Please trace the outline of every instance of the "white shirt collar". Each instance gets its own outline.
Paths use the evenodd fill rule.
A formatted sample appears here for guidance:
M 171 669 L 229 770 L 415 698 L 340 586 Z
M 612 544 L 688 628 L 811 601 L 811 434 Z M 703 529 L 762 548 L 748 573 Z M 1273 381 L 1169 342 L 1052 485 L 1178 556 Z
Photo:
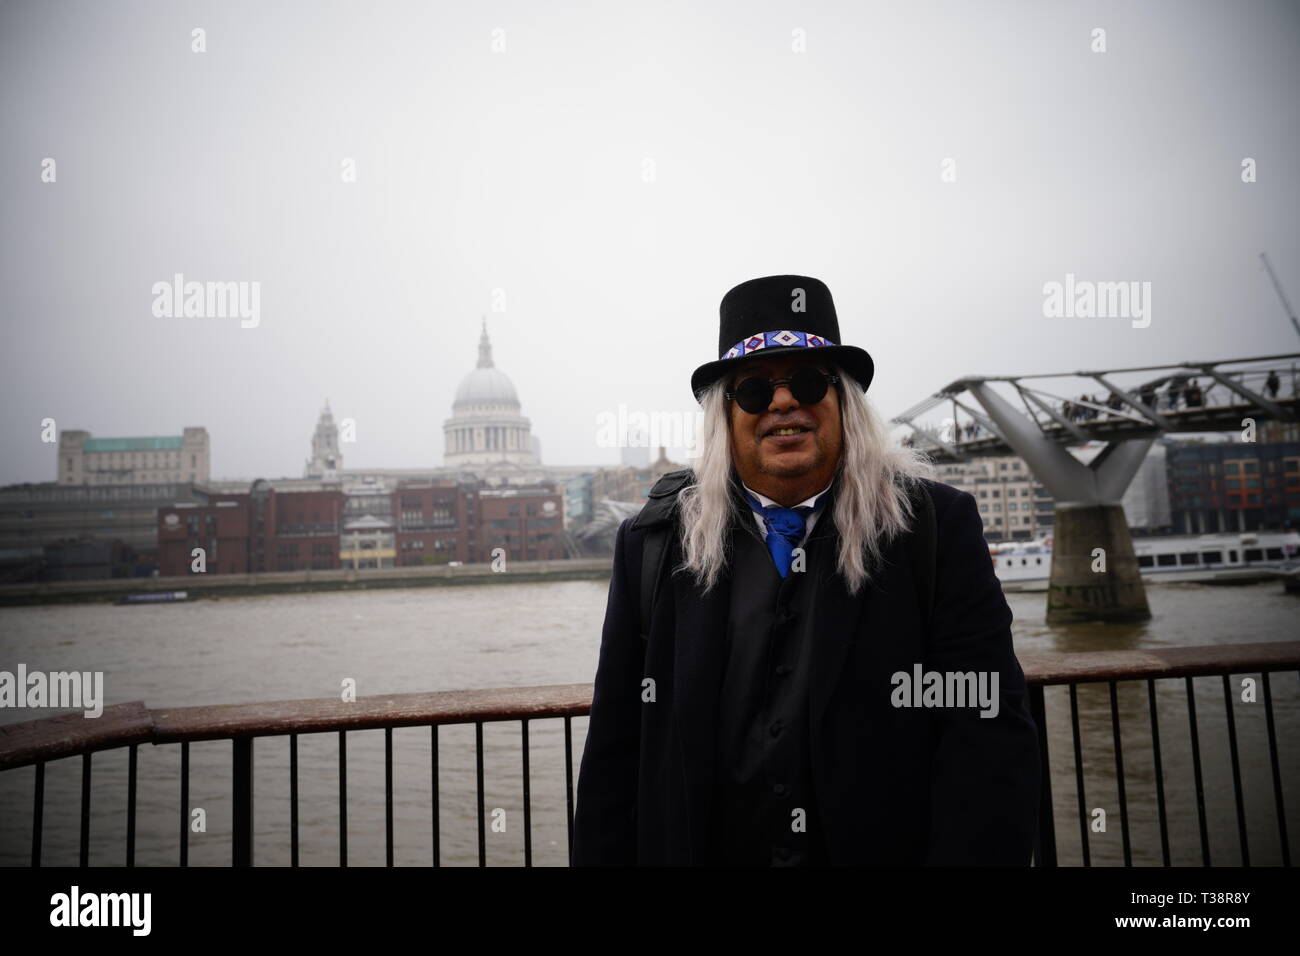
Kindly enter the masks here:
M 751 488 L 743 482 L 741 482 L 743 487 L 764 507 L 779 506 L 777 502 L 770 498 L 759 493 Z M 821 497 L 830 490 L 831 485 L 829 483 L 823 490 L 810 498 L 809 498 L 794 507 L 813 507 Z

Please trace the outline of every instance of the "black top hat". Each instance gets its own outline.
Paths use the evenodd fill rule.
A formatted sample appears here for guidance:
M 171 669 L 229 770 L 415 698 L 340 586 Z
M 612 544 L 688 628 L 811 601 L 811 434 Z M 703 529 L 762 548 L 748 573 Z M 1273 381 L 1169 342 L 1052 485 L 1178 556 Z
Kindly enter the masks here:
M 818 279 L 802 276 L 784 275 L 753 279 L 736 286 L 723 297 L 720 308 L 719 359 L 696 368 L 691 380 L 692 390 L 698 400 L 704 390 L 748 359 L 816 347 L 819 356 L 840 367 L 857 381 L 866 392 L 874 374 L 874 364 L 870 355 L 861 348 L 841 344 L 836 310 L 828 287 Z

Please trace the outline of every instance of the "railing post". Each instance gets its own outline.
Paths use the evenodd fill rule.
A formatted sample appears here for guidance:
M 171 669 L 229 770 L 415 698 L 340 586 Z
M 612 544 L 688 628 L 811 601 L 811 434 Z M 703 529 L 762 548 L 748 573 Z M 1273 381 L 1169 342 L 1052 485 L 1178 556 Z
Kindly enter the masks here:
M 181 743 L 181 758 L 180 781 L 181 785 L 180 802 L 179 836 L 180 854 L 180 867 L 188 867 L 188 835 L 190 831 L 189 796 L 189 741 L 184 739 Z
M 237 737 L 232 740 L 233 747 L 232 840 L 232 867 L 253 866 L 253 737 Z
M 88 751 L 82 754 L 82 771 L 80 849 L 79 865 L 83 868 L 89 866 L 89 849 L 91 786 L 92 753 Z
M 36 791 L 35 800 L 31 807 L 31 864 L 33 869 L 40 865 L 40 830 L 45 817 L 45 761 L 39 761 L 36 765 Z M 1277 767 L 1277 758 L 1274 757 L 1274 767 Z M 1274 771 L 1274 778 L 1277 778 L 1277 771 Z M 1277 755 L 1277 747 L 1272 751 Z M 1269 711 L 1269 716 L 1273 715 L 1273 711 Z
M 1057 859 L 1051 781 L 1044 689 L 1042 685 L 1031 685 L 1029 689 L 1030 709 L 1037 728 L 1041 773 L 1038 829 L 1033 850 L 1034 865 L 1041 867 L 1057 867 Z

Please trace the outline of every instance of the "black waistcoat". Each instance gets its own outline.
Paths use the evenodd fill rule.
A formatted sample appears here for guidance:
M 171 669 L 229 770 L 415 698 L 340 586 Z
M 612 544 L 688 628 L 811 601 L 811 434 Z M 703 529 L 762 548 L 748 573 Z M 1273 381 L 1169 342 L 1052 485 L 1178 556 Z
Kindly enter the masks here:
M 747 507 L 731 534 L 731 591 L 726 639 L 725 669 L 719 701 L 716 774 L 711 833 L 713 863 L 724 865 L 761 866 L 825 865 L 828 861 L 813 786 L 810 758 L 809 709 L 810 653 L 814 635 L 809 633 L 807 605 L 815 596 L 815 580 L 811 572 L 814 560 L 834 560 L 830 542 L 829 500 L 804 544 L 806 567 L 782 579 Z

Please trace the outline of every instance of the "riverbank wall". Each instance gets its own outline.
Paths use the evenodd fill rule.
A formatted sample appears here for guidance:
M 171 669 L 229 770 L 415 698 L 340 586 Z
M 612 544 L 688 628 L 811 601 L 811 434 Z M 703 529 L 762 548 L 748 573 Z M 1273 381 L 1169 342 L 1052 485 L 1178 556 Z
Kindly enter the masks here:
M 185 592 L 189 600 L 282 593 L 393 588 L 455 586 L 530 582 L 608 579 L 612 566 L 612 558 L 551 561 L 511 562 L 504 571 L 494 571 L 491 564 L 444 565 L 378 569 L 313 570 L 252 574 L 193 574 L 188 576 L 45 582 L 0 585 L 0 607 L 68 603 L 115 603 L 128 595 Z

